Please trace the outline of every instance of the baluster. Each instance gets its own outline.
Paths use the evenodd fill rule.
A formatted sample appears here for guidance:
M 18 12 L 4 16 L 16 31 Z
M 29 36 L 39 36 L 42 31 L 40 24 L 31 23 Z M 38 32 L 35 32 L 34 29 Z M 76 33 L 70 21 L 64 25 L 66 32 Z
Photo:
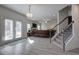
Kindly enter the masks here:
M 65 53 L 65 35 L 63 33 L 63 50 Z M 63 31 L 64 33 L 64 28 Z
M 51 43 L 51 29 L 50 31 L 50 45 Z

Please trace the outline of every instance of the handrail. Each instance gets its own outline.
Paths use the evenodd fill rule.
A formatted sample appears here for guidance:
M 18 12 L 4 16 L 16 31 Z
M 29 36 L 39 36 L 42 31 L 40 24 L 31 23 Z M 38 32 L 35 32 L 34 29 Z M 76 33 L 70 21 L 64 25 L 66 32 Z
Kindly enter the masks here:
M 63 29 L 64 31 L 75 22 L 73 21 L 68 25 L 67 25 L 65 29 Z
M 49 33 L 50 37 L 50 44 L 51 42 L 51 31 L 56 27 L 65 21 L 65 20 L 70 17 L 72 16 L 68 16 L 65 18 L 57 24 L 50 30 L 50 35 Z
M 70 17 L 72 16 L 68 16 L 65 18 L 57 24 L 51 29 L 53 29 L 65 21 L 65 20 Z

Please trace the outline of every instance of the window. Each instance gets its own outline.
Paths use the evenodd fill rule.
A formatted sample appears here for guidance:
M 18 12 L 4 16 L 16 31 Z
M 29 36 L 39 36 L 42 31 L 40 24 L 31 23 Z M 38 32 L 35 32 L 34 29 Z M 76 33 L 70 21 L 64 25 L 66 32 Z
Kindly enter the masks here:
M 31 31 L 31 25 L 29 24 L 27 24 L 27 33 L 30 29 Z
M 13 39 L 13 21 L 8 19 L 5 19 L 5 40 L 8 40 Z
M 16 28 L 15 26 L 16 32 L 15 37 L 18 38 L 22 36 L 21 34 L 22 30 L 22 23 L 20 21 L 16 21 Z

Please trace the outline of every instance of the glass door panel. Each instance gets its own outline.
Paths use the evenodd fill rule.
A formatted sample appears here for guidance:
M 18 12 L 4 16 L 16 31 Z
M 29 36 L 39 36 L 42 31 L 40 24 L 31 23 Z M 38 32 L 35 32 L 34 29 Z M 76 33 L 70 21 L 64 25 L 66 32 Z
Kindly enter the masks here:
M 5 40 L 9 40 L 13 39 L 13 21 L 8 19 L 5 19 Z
M 20 38 L 22 35 L 22 23 L 20 21 L 16 21 L 16 28 L 15 26 L 16 32 L 15 37 L 18 38 Z

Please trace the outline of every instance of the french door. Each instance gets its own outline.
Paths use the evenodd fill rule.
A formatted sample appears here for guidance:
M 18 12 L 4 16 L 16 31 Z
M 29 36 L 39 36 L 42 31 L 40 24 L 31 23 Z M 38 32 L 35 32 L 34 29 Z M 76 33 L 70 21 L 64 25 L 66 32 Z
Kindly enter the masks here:
M 19 21 L 13 22 L 13 20 L 5 19 L 5 40 L 11 40 L 15 38 L 20 38 L 22 35 L 22 23 Z M 15 27 L 14 25 L 15 23 Z M 15 29 L 14 30 L 14 28 L 15 28 Z
M 18 38 L 22 36 L 21 34 L 22 30 L 22 25 L 20 21 L 16 21 L 16 30 L 15 37 Z
M 6 19 L 5 22 L 5 40 L 9 40 L 13 39 L 13 21 L 11 20 Z

